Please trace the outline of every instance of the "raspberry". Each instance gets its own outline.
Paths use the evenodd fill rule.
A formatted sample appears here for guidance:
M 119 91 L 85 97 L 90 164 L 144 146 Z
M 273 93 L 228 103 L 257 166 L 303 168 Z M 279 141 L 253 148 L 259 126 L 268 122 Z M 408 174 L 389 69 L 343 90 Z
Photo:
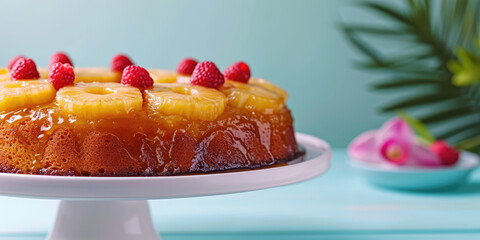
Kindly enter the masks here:
M 430 146 L 430 150 L 436 154 L 441 160 L 443 165 L 447 166 L 451 166 L 458 162 L 459 158 L 459 153 L 456 149 L 452 147 L 446 142 L 442 140 L 439 140 L 435 142 Z
M 12 67 L 11 74 L 12 79 L 16 80 L 29 79 L 36 79 L 40 78 L 35 62 L 31 59 L 27 58 L 19 58 Z
M 25 56 L 21 55 L 17 55 L 19 56 L 16 56 L 9 61 L 8 65 L 8 69 L 11 70 L 12 70 L 13 66 L 17 60 L 19 60 L 21 58 L 25 58 Z
M 64 53 L 62 52 L 58 52 L 53 55 L 52 56 L 50 61 L 49 68 L 51 68 L 53 64 L 58 63 L 66 64 L 64 63 L 66 63 L 72 66 L 73 68 L 73 64 L 69 57 Z
M 128 85 L 140 88 L 145 88 L 153 86 L 153 80 L 150 75 L 148 71 L 146 69 L 139 66 L 134 65 L 130 65 L 130 66 L 125 67 L 123 71 L 121 82 L 124 85 Z
M 75 78 L 75 76 L 73 68 L 70 64 L 67 63 L 63 64 L 59 62 L 57 62 L 52 65 L 49 70 L 49 82 L 51 82 L 57 91 L 61 88 L 68 85 L 73 85 Z
M 186 58 L 184 59 L 178 63 L 177 68 L 177 73 L 184 75 L 191 75 L 193 72 L 195 68 L 198 63 L 195 59 L 191 58 Z
M 233 80 L 238 82 L 247 83 L 250 78 L 251 75 L 249 67 L 246 63 L 240 61 L 233 64 L 226 68 L 223 73 L 227 79 Z
M 115 72 L 123 72 L 124 68 L 130 65 L 134 65 L 134 64 L 130 59 L 129 57 L 123 54 L 118 54 L 112 58 L 111 63 L 111 70 Z
M 209 61 L 205 61 L 198 64 L 197 65 L 194 70 L 192 74 L 190 83 L 193 85 L 199 85 L 212 88 L 216 88 L 217 89 L 224 84 L 225 80 L 225 78 L 223 75 L 214 63 Z

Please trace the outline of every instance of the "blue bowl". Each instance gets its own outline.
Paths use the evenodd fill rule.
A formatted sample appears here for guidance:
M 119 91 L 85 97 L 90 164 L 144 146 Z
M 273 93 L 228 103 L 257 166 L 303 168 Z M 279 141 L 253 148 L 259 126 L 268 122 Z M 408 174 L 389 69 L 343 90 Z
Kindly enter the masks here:
M 451 167 L 434 168 L 408 167 L 391 167 L 381 166 L 374 164 L 362 162 L 354 160 L 349 160 L 349 164 L 357 171 L 368 181 L 373 184 L 378 186 L 402 190 L 420 191 L 429 190 L 435 190 L 444 189 L 457 186 L 464 182 L 472 171 L 478 166 L 480 161 L 478 156 L 470 152 L 462 151 L 460 157 L 459 162 L 455 165 Z

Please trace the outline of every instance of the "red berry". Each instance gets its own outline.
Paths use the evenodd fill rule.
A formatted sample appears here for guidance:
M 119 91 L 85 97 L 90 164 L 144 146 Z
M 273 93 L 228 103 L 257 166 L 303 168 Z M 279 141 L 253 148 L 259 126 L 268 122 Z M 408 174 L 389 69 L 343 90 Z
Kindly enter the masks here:
M 251 75 L 249 66 L 245 63 L 240 61 L 233 64 L 226 68 L 223 73 L 227 79 L 228 79 L 240 82 L 247 83 L 250 78 Z
M 68 64 L 72 66 L 73 66 L 73 64 L 69 57 L 64 53 L 62 52 L 58 52 L 53 55 L 52 56 L 50 61 L 49 68 L 51 68 L 53 64 L 57 63 Z
M 447 166 L 451 166 L 458 162 L 459 158 L 459 152 L 445 141 L 441 140 L 439 140 L 435 142 L 430 146 L 430 150 L 436 154 L 441 160 L 443 165 Z
M 191 58 L 186 58 L 184 59 L 178 63 L 177 68 L 177 73 L 184 75 L 191 75 L 193 72 L 195 68 L 198 63 L 195 59 Z
M 75 76 L 73 68 L 70 64 L 67 63 L 63 64 L 59 62 L 55 63 L 50 67 L 49 72 L 49 82 L 51 82 L 55 88 L 57 90 L 58 90 L 64 86 L 73 85 L 75 78 Z
M 134 64 L 129 57 L 123 54 L 118 54 L 112 58 L 111 63 L 111 70 L 117 72 L 123 72 L 123 71 L 127 66 L 134 65 Z
M 212 88 L 216 88 L 216 89 L 223 85 L 225 81 L 225 77 L 223 75 L 214 63 L 209 61 L 205 61 L 198 64 L 197 65 L 194 70 L 191 77 L 191 82 L 189 82 L 193 85 L 199 85 Z
M 27 58 L 19 58 L 12 67 L 11 74 L 12 79 L 16 80 L 29 79 L 36 79 L 40 78 L 35 62 L 31 59 Z
M 121 82 L 124 85 L 128 85 L 140 88 L 147 88 L 153 86 L 153 80 L 150 75 L 148 71 L 146 69 L 139 66 L 134 65 L 130 65 L 130 66 L 125 67 L 123 71 Z
M 23 55 L 20 55 L 16 56 L 9 61 L 8 65 L 8 69 L 11 70 L 12 70 L 13 66 L 17 60 L 19 60 L 21 58 L 25 58 L 25 56 Z

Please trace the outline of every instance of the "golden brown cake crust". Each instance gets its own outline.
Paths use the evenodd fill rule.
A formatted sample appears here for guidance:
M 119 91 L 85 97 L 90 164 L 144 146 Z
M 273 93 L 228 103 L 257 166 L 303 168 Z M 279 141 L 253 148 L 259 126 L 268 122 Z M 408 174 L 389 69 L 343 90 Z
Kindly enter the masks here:
M 285 108 L 276 114 L 258 114 L 235 108 L 227 107 L 222 115 L 214 121 L 192 121 L 176 116 L 166 116 L 145 110 L 119 119 L 103 119 L 95 121 L 82 120 L 63 113 L 54 105 L 26 109 L 1 115 L 0 132 L 0 172 L 55 175 L 112 176 L 147 176 L 170 175 L 199 172 L 207 172 L 243 168 L 253 168 L 270 165 L 290 160 L 298 156 L 299 152 L 294 135 L 293 122 L 290 111 Z

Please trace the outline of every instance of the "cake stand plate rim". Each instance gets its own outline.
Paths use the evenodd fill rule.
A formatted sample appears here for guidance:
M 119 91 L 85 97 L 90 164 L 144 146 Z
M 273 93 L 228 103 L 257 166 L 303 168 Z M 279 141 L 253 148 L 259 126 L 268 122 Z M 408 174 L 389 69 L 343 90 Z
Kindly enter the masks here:
M 307 180 L 325 173 L 329 168 L 332 151 L 328 143 L 321 139 L 314 136 L 296 132 L 296 138 L 300 146 L 306 149 L 305 159 L 296 163 L 272 168 L 256 169 L 245 171 L 208 174 L 148 177 L 91 177 L 57 176 L 0 173 L 0 195 L 19 197 L 56 199 L 87 200 L 126 200 L 159 199 L 204 196 L 233 193 L 264 189 L 286 185 Z

